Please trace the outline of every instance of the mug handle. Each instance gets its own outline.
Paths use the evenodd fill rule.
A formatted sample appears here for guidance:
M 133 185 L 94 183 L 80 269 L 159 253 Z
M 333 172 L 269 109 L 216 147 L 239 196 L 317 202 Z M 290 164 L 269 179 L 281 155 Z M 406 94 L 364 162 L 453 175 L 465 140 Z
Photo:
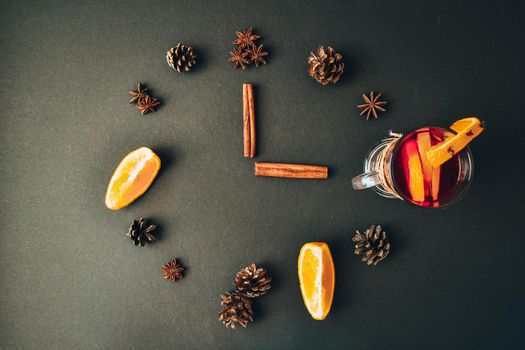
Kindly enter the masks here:
M 379 173 L 376 171 L 371 171 L 373 172 L 364 173 L 357 176 L 352 179 L 352 185 L 353 189 L 358 190 L 360 190 L 370 188 L 375 186 L 381 184 L 381 181 L 379 177 Z

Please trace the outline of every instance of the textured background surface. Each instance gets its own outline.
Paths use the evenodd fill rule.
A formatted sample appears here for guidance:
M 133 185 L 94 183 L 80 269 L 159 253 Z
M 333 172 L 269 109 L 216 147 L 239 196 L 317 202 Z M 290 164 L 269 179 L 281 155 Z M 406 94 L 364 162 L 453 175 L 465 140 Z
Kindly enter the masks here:
M 523 231 L 523 187 L 515 185 L 523 170 L 523 113 L 521 108 L 524 58 L 522 17 L 523 5 L 517 8 L 508 2 L 329 1 L 244 3 L 240 2 L 154 1 L 1 1 L 0 65 L 1 129 L 0 349 L 308 349 L 517 348 L 525 323 Z M 474 113 L 487 122 L 488 129 L 472 146 L 477 168 L 472 188 L 460 204 L 444 211 L 422 210 L 401 202 L 380 198 L 371 191 L 353 192 L 349 179 L 360 172 L 364 153 L 390 129 L 405 131 L 428 124 L 447 126 L 457 118 Z M 314 240 L 327 241 L 332 247 L 337 269 L 337 285 L 333 310 L 326 321 L 314 322 L 303 307 L 296 277 L 296 259 L 302 243 Z M 299 162 L 328 165 L 332 174 L 327 181 L 296 181 L 253 177 L 253 161 L 242 158 L 241 82 L 256 84 L 260 161 Z M 111 213 L 102 202 L 112 170 L 126 153 L 144 144 L 154 148 L 164 160 L 162 172 L 148 193 L 127 209 Z M 256 321 L 246 329 L 227 331 L 217 320 L 220 293 L 230 288 L 234 273 L 251 260 L 268 266 L 275 283 L 271 293 L 256 302 Z M 366 267 L 352 253 L 351 233 L 372 223 L 382 223 L 391 237 L 393 256 L 375 268 Z M 269 65 L 235 72 L 227 60 L 235 31 L 254 25 L 270 52 Z M 320 86 L 306 74 L 306 55 L 319 44 L 331 45 L 344 54 L 348 68 L 338 86 Z M 189 75 L 179 76 L 164 63 L 165 51 L 179 41 L 193 45 L 199 56 L 198 68 Z M 154 219 L 163 228 L 158 242 L 139 250 L 124 236 L 130 221 L 140 215 Z M 140 78 L 164 103 L 157 113 L 142 117 L 127 102 L 127 92 Z M 355 106 L 370 88 L 382 91 L 390 109 L 381 120 L 367 121 L 359 117 Z M 188 267 L 186 278 L 174 285 L 162 280 L 159 266 L 176 256 Z

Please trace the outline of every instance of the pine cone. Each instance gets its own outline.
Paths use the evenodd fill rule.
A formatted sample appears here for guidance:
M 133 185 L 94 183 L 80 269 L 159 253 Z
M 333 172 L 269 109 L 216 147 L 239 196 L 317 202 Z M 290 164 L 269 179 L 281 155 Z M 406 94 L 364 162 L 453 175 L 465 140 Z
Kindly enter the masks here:
M 380 225 L 376 226 L 374 231 L 374 225 L 370 225 L 372 226 L 362 234 L 357 231 L 352 240 L 356 243 L 354 253 L 357 255 L 362 255 L 361 261 L 365 262 L 369 265 L 377 265 L 378 262 L 386 258 L 390 251 L 390 244 L 387 239 L 386 232 L 382 231 Z
M 191 47 L 180 43 L 175 46 L 175 47 L 168 50 L 166 56 L 167 62 L 170 67 L 176 70 L 180 73 L 190 71 L 193 66 L 196 62 L 196 55 Z
M 220 295 L 222 299 L 221 304 L 223 306 L 223 310 L 219 314 L 219 320 L 223 322 L 226 327 L 234 329 L 236 326 L 238 324 L 245 328 L 249 322 L 253 321 L 253 313 L 251 305 L 252 300 L 251 299 L 237 293 L 230 293 L 226 292 L 224 295 Z
M 144 218 L 142 218 L 133 221 L 129 228 L 127 235 L 131 239 L 133 240 L 135 245 L 139 245 L 142 247 L 147 243 L 151 242 L 156 239 L 151 233 L 156 229 L 156 225 L 152 224 L 148 224 L 148 220 Z
M 256 298 L 267 293 L 271 286 L 271 278 L 267 276 L 267 270 L 261 267 L 257 267 L 255 263 L 253 263 L 248 265 L 238 272 L 233 282 L 236 292 L 247 297 Z
M 307 61 L 310 65 L 308 72 L 313 78 L 323 85 L 327 85 L 330 82 L 334 84 L 339 80 L 344 68 L 344 64 L 342 60 L 342 55 L 334 52 L 333 48 L 329 47 L 325 50 L 324 46 L 319 46 L 316 53 L 311 52 Z

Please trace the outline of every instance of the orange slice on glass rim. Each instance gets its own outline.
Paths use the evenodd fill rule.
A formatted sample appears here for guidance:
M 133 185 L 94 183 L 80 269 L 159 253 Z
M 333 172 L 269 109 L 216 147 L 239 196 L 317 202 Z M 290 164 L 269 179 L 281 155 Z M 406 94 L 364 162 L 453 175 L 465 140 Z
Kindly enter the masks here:
M 321 320 L 325 319 L 329 312 L 332 304 L 335 285 L 335 269 L 333 261 L 328 245 L 323 242 L 311 242 L 303 245 L 300 252 L 298 260 L 298 273 L 302 297 L 306 307 L 311 316 L 316 320 Z
M 150 149 L 146 147 L 141 147 L 125 156 L 115 170 L 109 183 L 105 198 L 105 203 L 108 208 L 112 210 L 117 210 L 127 206 L 144 193 L 148 189 L 155 178 L 160 168 L 161 162 L 159 157 Z
M 442 142 L 432 147 L 427 153 L 428 160 L 435 169 L 450 159 L 464 148 L 476 137 L 483 131 L 485 127 L 483 122 L 481 122 L 477 117 L 469 117 L 457 121 L 450 126 L 451 129 L 456 132 L 456 135 L 449 137 Z

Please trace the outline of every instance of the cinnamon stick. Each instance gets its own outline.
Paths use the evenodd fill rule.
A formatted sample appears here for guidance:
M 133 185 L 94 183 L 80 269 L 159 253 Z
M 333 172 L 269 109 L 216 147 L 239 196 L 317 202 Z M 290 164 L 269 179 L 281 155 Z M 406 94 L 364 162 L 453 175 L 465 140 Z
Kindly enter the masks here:
M 328 176 L 328 168 L 324 166 L 318 166 L 294 164 L 276 163 L 271 163 L 255 162 L 255 175 L 258 176 L 291 178 L 318 179 L 326 179 Z
M 243 84 L 243 136 L 244 156 L 247 157 L 252 158 L 255 156 L 256 146 L 256 140 L 255 117 L 255 111 L 253 89 L 253 84 Z
M 255 118 L 255 108 L 254 103 L 253 86 L 251 83 L 248 87 L 248 94 L 249 110 L 250 132 L 250 158 L 253 158 L 255 156 L 256 146 L 256 141 Z

